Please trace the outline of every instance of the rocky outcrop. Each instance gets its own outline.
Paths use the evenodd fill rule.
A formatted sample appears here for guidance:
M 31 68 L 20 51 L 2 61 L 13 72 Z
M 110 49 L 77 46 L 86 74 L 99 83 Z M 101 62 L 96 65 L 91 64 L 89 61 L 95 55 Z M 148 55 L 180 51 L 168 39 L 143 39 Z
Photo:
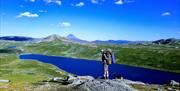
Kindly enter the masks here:
M 179 44 L 180 42 L 180 40 L 178 39 L 171 38 L 167 39 L 162 39 L 154 41 L 151 43 L 158 44 L 168 44 L 172 45 L 175 44 Z
M 68 83 L 68 86 L 77 88 L 82 89 L 84 89 L 88 91 L 137 91 L 137 90 L 133 88 L 128 84 L 144 84 L 141 82 L 135 82 L 128 80 L 115 79 L 111 80 L 110 79 L 106 80 L 102 79 L 94 79 L 93 77 L 89 76 L 75 76 L 77 77 L 71 76 L 69 76 L 65 78 L 57 78 L 57 77 L 52 79 L 54 82 L 58 82 L 64 84 L 64 83 Z
M 76 85 L 79 87 L 85 89 L 89 91 L 137 91 L 137 90 L 133 88 L 129 85 L 127 84 L 122 80 L 107 80 L 99 79 L 95 79 L 93 80 L 89 80 L 79 85 Z
M 145 83 L 138 81 L 133 81 L 125 79 L 119 81 L 123 81 L 127 84 L 131 84 L 142 85 L 147 85 Z M 115 79 L 118 80 L 120 79 Z
M 171 86 L 179 85 L 179 82 L 177 82 L 173 80 L 171 80 L 170 83 Z
M 68 76 L 63 78 L 61 77 L 56 77 L 47 82 L 43 85 L 37 88 L 44 88 L 49 90 L 49 91 L 53 90 L 54 91 L 58 91 L 64 89 L 66 91 L 136 91 L 140 90 L 147 91 L 147 90 L 149 91 L 153 90 L 162 91 L 170 90 L 171 91 L 179 91 L 179 83 L 173 80 L 168 84 L 164 85 L 154 84 L 148 84 L 138 81 L 133 81 L 125 79 L 110 79 L 106 80 L 102 79 L 96 79 L 91 76 L 74 76 L 70 75 Z M 37 91 L 39 91 L 38 89 Z M 48 84 L 50 85 L 47 85 Z

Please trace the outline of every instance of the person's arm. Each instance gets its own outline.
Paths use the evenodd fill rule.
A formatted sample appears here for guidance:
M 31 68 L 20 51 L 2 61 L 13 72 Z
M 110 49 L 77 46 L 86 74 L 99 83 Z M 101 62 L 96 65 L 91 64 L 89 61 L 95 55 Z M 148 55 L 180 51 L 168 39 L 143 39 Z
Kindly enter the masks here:
M 107 61 L 108 58 L 105 53 L 103 55 Z

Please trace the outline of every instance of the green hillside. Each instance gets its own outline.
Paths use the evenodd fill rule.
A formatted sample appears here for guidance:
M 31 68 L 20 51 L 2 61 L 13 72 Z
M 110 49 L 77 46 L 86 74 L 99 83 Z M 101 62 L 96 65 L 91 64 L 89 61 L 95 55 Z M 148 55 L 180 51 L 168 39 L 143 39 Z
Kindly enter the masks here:
M 6 79 L 12 81 L 9 83 L 0 83 L 0 90 L 3 91 L 7 91 L 6 87 L 10 88 L 7 90 L 10 91 L 15 91 L 13 90 L 21 91 L 25 91 L 28 89 L 32 89 L 38 87 L 35 84 L 40 82 L 44 80 L 49 80 L 50 78 L 57 77 L 61 77 L 66 75 L 69 74 L 65 72 L 52 65 L 43 63 L 36 61 L 31 60 L 27 61 L 20 61 L 17 57 L 15 53 L 11 51 L 11 54 L 10 52 L 6 53 L 0 53 L 0 79 Z M 3 88 L 4 86 L 4 90 Z
M 148 68 L 161 70 L 180 73 L 180 66 L 179 68 L 180 62 L 180 46 L 178 45 L 155 45 L 151 44 L 145 45 L 134 44 L 128 45 L 105 45 L 85 44 L 75 43 L 67 41 L 57 40 L 53 40 L 55 41 L 49 41 L 37 43 L 16 42 L 8 41 L 0 41 L 0 79 L 7 79 L 11 81 L 10 83 L 0 83 L 0 86 L 10 86 L 8 90 L 14 90 L 23 91 L 27 89 L 39 88 L 37 84 L 45 84 L 40 82 L 44 81 L 42 80 L 47 80 L 54 77 L 60 77 L 68 75 L 69 74 L 65 72 L 52 65 L 44 63 L 39 62 L 34 60 L 24 61 L 20 61 L 17 56 L 22 53 L 37 53 L 47 55 L 53 55 L 69 57 L 86 59 L 101 60 L 101 55 L 99 51 L 101 49 L 111 48 L 115 53 L 116 60 L 118 64 L 124 64 L 128 65 Z M 72 91 L 75 89 L 67 88 L 63 88 L 57 84 L 56 85 L 55 87 L 59 87 L 59 89 L 69 89 L 66 91 Z M 16 46 L 16 48 L 7 48 L 10 46 Z M 1 88 L 2 91 L 6 91 L 8 89 L 3 89 Z
M 26 52 L 33 53 L 37 53 L 47 55 L 58 55 L 68 57 L 81 58 L 88 59 L 99 60 L 101 59 L 101 55 L 99 51 L 101 49 L 111 48 L 115 53 L 117 63 L 120 64 L 125 64 L 135 66 L 143 67 L 161 70 L 175 72 L 180 72 L 180 66 L 179 68 L 180 62 L 180 47 L 176 47 L 180 45 L 151 45 L 153 44 L 145 45 L 135 45 L 137 44 L 129 45 L 101 45 L 83 44 L 72 43 L 60 41 L 52 41 L 50 42 L 44 42 L 32 44 L 25 47 Z

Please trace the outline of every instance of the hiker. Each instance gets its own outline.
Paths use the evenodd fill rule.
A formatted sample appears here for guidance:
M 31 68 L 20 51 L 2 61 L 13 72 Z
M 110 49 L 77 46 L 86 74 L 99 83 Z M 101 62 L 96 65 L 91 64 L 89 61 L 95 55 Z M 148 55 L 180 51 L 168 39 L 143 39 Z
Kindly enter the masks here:
M 104 76 L 103 74 L 104 78 L 104 79 L 108 79 L 109 77 L 108 65 L 112 64 L 112 54 L 110 53 L 112 53 L 111 49 L 106 49 L 106 51 L 102 50 L 101 51 L 102 55 L 102 59 L 104 71 Z

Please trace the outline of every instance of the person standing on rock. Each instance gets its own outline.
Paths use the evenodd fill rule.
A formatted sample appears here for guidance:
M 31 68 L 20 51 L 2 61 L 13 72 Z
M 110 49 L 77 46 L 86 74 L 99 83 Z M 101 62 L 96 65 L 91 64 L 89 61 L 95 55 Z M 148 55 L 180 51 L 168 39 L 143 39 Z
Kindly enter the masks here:
M 109 78 L 109 74 L 108 65 L 112 64 L 112 57 L 111 53 L 112 53 L 111 49 L 106 49 L 106 51 L 102 50 L 101 49 L 102 57 L 103 66 L 104 70 L 104 74 L 103 75 L 104 79 L 108 79 Z

